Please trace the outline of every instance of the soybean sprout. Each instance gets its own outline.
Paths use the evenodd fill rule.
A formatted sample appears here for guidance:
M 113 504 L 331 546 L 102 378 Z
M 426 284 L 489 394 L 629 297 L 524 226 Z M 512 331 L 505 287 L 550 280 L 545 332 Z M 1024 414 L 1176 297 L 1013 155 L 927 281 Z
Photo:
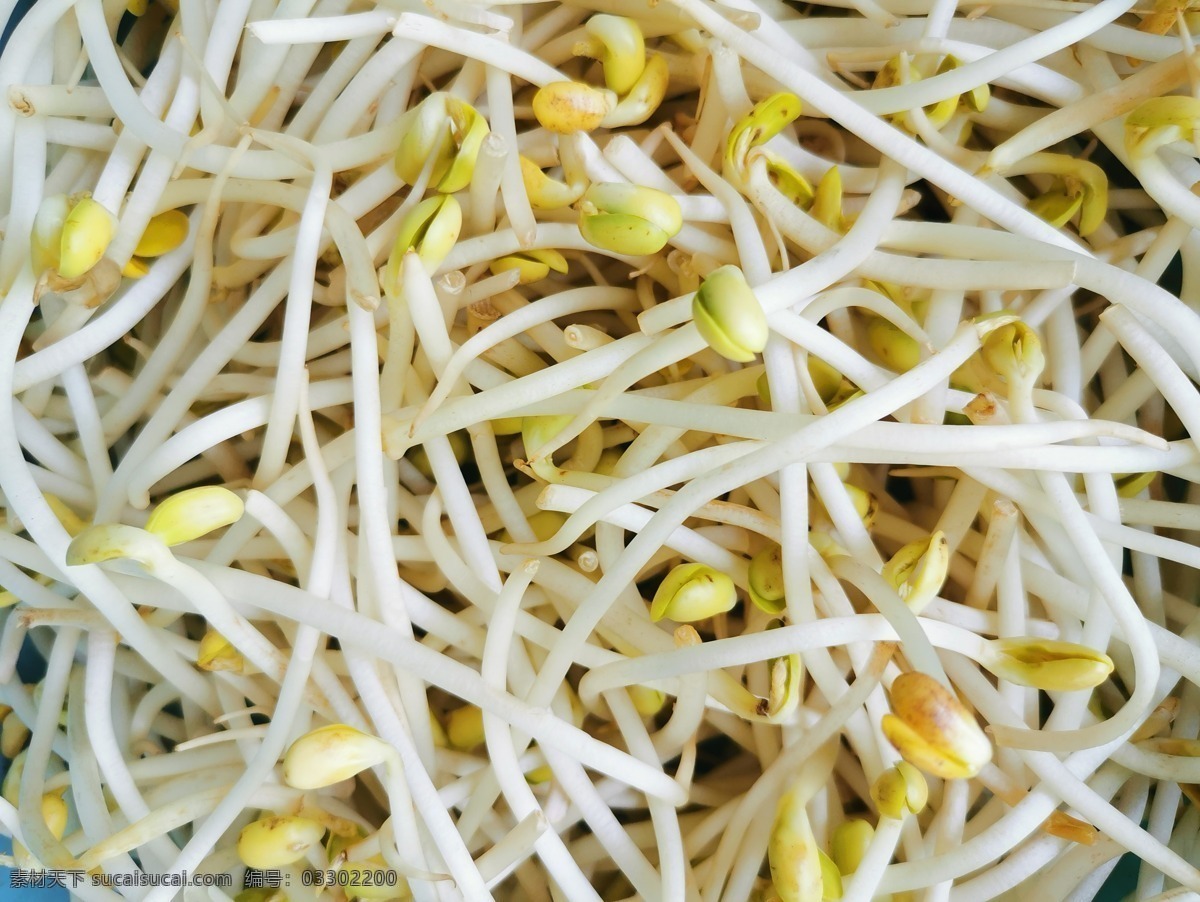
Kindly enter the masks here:
M 1200 893 L 1200 448 L 1200 77 L 1188 4 L 871 0 L 575 0 L 561 4 L 42 0 L 17 23 L 0 60 L 0 398 L 0 606 L 0 753 L 10 760 L 0 812 L 16 868 L 76 872 L 75 896 L 166 902 L 190 881 L 206 899 L 646 900 L 1095 899 L 1124 855 L 1137 859 L 1137 880 L 1114 890 L 1140 900 Z M 45 661 L 44 678 L 24 684 L 16 660 L 31 645 Z

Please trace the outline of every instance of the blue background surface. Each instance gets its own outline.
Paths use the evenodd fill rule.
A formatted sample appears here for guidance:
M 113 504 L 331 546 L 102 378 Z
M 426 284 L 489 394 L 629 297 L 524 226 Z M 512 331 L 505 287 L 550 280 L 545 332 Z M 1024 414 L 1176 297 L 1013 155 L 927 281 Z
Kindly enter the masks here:
M 6 902 L 68 902 L 69 894 L 65 888 L 13 888 L 11 884 L 11 869 L 0 866 L 0 898 Z M 44 662 L 31 644 L 27 643 L 22 652 L 18 662 L 18 672 L 23 682 L 36 682 L 43 676 L 45 668 Z M 12 850 L 10 838 L 0 835 L 0 852 L 10 854 Z M 0 781 L 7 772 L 10 763 L 7 759 L 0 756 Z
M 7 902 L 67 902 L 70 894 L 64 889 L 55 888 L 51 889 L 31 888 L 14 889 L 11 885 L 11 870 L 0 866 L 0 898 Z M 42 664 L 30 646 L 23 652 L 19 668 L 22 680 L 28 682 L 38 679 L 42 668 Z M 11 17 L 6 23 L 0 41 L 1 53 L 15 25 L 29 8 L 33 5 L 34 0 L 18 0 Z M 11 854 L 11 842 L 8 837 L 0 836 L 0 852 Z M 0 757 L 0 780 L 7 771 L 9 763 L 7 759 Z
M 18 0 L 15 6 L 13 14 L 5 26 L 2 38 L 0 38 L 0 50 L 2 50 L 12 29 L 28 9 L 33 6 L 33 0 Z

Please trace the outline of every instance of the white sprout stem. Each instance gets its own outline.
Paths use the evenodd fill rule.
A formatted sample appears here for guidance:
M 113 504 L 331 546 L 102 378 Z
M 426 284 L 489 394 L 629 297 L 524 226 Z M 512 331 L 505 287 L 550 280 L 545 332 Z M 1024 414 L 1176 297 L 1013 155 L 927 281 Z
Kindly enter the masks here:
M 295 253 L 292 261 L 275 389 L 261 456 L 255 478 L 259 485 L 268 485 L 276 480 L 282 471 L 285 454 L 293 432 L 297 409 L 300 373 L 304 358 L 312 303 L 313 272 L 321 241 L 321 233 L 332 180 L 332 172 L 317 159 L 307 203 L 301 217 Z
M 650 799 L 649 808 L 656 836 L 661 882 L 658 897 L 664 900 L 683 898 L 686 894 L 686 865 L 678 820 L 673 808 L 662 799 Z M 632 702 L 624 690 L 606 694 L 605 700 L 613 714 L 616 722 L 629 743 L 631 753 L 647 763 L 658 763 L 658 755 Z
M 72 677 L 68 690 L 68 732 L 71 743 L 70 755 L 73 767 L 71 771 L 58 774 L 58 778 L 70 775 L 70 787 L 81 827 L 92 835 L 109 835 L 112 831 L 111 821 L 102 789 L 100 775 L 94 758 L 89 751 L 87 731 L 83 723 L 83 686 L 84 674 L 77 668 Z M 140 869 L 127 854 L 105 864 L 105 872 L 125 874 L 138 880 Z M 51 778 L 44 787 L 50 792 L 62 791 L 63 785 L 53 786 L 57 778 Z M 74 841 L 79 834 L 67 838 L 66 846 L 74 853 L 80 844 Z M 90 896 L 98 899 L 110 897 L 102 892 L 95 892 Z
M 597 742 L 587 735 L 528 703 L 490 689 L 466 666 L 443 658 L 420 643 L 404 638 L 394 629 L 382 626 L 372 619 L 348 610 L 330 610 L 304 593 L 290 594 L 286 603 L 296 619 L 371 653 L 377 653 L 406 672 L 426 674 L 431 683 L 502 718 L 543 745 L 569 750 L 586 766 L 613 776 L 647 792 L 657 793 L 671 799 L 681 798 L 678 786 L 659 771 L 644 770 L 642 764 L 623 753 Z M 270 609 L 270 599 L 259 599 L 259 604 Z
M 960 170 L 883 123 L 854 101 L 836 92 L 784 56 L 774 56 L 754 37 L 740 30 L 695 0 L 671 0 L 699 24 L 721 39 L 745 58 L 752 59 L 766 72 L 823 111 L 899 164 L 906 167 L 947 191 L 985 217 L 1017 233 L 1034 237 L 1053 246 L 1071 247 L 1070 241 L 1025 211 L 1003 200 L 990 189 Z M 1105 7 L 1102 16 L 1114 8 Z
M 292 720 L 301 701 L 319 634 L 311 628 L 301 627 L 296 637 L 287 671 L 281 684 L 279 697 L 271 724 L 263 735 L 253 759 L 247 762 L 245 771 L 203 822 L 193 833 L 191 838 L 171 863 L 166 873 L 185 873 L 195 869 L 234 820 L 247 805 L 249 793 L 263 784 L 290 739 Z M 151 891 L 146 902 L 157 902 L 171 898 L 173 891 L 168 887 L 161 887 Z
M 964 603 L 973 607 L 985 607 L 993 592 L 1005 565 L 1009 548 L 1013 544 L 1019 510 L 1009 501 L 1002 499 L 994 502 L 983 546 L 977 561 L 974 577 Z
M 915 668 L 924 672 L 948 686 L 948 680 L 932 644 L 921 629 L 917 617 L 883 579 L 875 571 L 844 556 L 838 556 L 831 559 L 830 566 L 834 574 L 853 583 L 866 595 L 889 623 L 900 638 L 905 656 Z
M 506 177 L 508 168 L 507 159 L 514 152 L 507 140 L 493 131 L 484 138 L 476 165 L 475 173 L 470 186 L 470 208 L 467 221 L 469 233 L 473 235 L 484 235 L 494 232 L 496 223 L 496 200 Z
M 842 696 L 806 731 L 802 740 L 791 745 L 782 752 L 743 797 L 718 849 L 716 861 L 718 875 L 727 873 L 738 845 L 741 830 L 745 829 L 751 819 L 762 816 L 761 807 L 777 801 L 782 784 L 803 761 L 813 754 L 843 726 L 848 717 L 860 708 L 869 694 L 875 691 L 890 653 L 886 651 L 878 654 Z M 705 894 L 706 901 L 719 899 L 723 881 L 719 877 L 709 881 Z
M 516 151 L 518 141 L 512 105 L 513 94 L 510 74 L 495 66 L 489 66 L 486 74 L 487 94 L 493 128 L 507 151 L 501 159 L 500 174 L 500 189 L 509 224 L 522 248 L 531 247 L 537 236 L 537 224 L 524 188 L 519 156 Z
M 247 26 L 249 31 L 264 44 L 282 44 L 323 43 L 350 39 L 365 36 L 380 36 L 395 28 L 396 17 L 379 11 L 338 16 L 313 17 L 304 19 L 276 19 L 256 21 Z
M 690 558 L 710 565 L 730 575 L 738 585 L 745 586 L 746 565 L 744 559 L 688 527 L 678 527 L 666 540 L 666 545 L 681 552 Z M 539 509 L 574 513 L 596 494 L 585 489 L 571 486 L 551 484 L 539 495 L 538 504 Z M 603 520 L 635 532 L 642 528 L 650 519 L 653 513 L 632 505 L 623 505 L 604 514 Z
M 647 557 L 649 549 L 661 546 L 661 540 L 698 505 L 723 493 L 723 487 L 736 478 L 738 486 L 777 469 L 785 462 L 794 460 L 808 447 L 837 439 L 840 429 L 852 428 L 860 419 L 875 419 L 874 411 L 889 412 L 919 394 L 955 368 L 978 346 L 979 336 L 973 326 L 965 326 L 944 350 L 886 386 L 851 403 L 825 417 L 816 429 L 803 427 L 777 444 L 752 452 L 725 471 L 696 479 L 657 513 L 647 526 L 633 541 L 616 568 L 608 570 L 597 586 L 597 591 L 578 608 L 564 630 L 562 642 L 551 651 L 543 667 L 531 699 L 542 699 L 550 686 L 558 684 L 569 666 L 570 656 L 603 615 L 613 600 L 614 588 L 633 575 Z
M 440 495 L 470 565 L 493 590 L 499 587 L 499 576 L 495 571 L 487 544 L 487 538 L 448 440 L 439 436 L 425 441 L 427 456 L 436 480 L 440 485 Z M 408 301 L 418 335 L 422 340 L 435 375 L 443 379 L 451 351 L 441 308 L 428 275 L 416 255 L 410 252 L 406 257 L 402 275 L 404 295 Z M 439 507 L 437 495 L 427 503 L 426 520 L 431 520 Z M 436 522 L 430 522 L 425 531 L 436 529 Z
M 147 149 L 146 144 L 131 130 L 124 130 L 119 136 L 96 182 L 94 198 L 108 209 L 116 210 L 133 179 Z M 165 46 L 156 66 L 139 94 L 140 100 L 153 115 L 162 116 L 179 77 L 183 54 L 181 42 L 172 41 Z
M 365 831 L 342 859 L 317 846 L 283 871 L 380 863 L 403 874 L 415 899 L 722 899 L 772 893 L 763 865 L 779 796 L 803 798 L 818 845 L 871 801 L 871 782 L 900 757 L 882 734 L 886 685 L 908 666 L 951 686 L 990 728 L 998 751 L 979 777 L 934 786 L 925 820 L 868 816 L 876 835 L 843 895 L 922 894 L 935 902 L 1010 894 L 1037 881 L 1054 898 L 1090 899 L 1126 851 L 1142 859 L 1138 898 L 1197 893 L 1196 813 L 1179 799 L 1200 777 L 1200 759 L 1181 754 L 1200 731 L 1194 592 L 1198 583 L 1200 244 L 1190 97 L 1199 59 L 1184 19 L 1117 0 L 988 6 L 983 0 L 840 0 L 798 11 L 777 0 L 500 8 L 446 0 L 437 8 L 361 10 L 345 0 L 237 0 L 129 16 L 116 0 L 46 0 L 23 17 L 0 61 L 0 231 L 0 457 L 1 690 L 7 743 L 32 740 L 0 822 L 35 858 L 123 875 L 175 870 L 245 873 L 234 839 L 258 813 L 323 813 Z M 612 36 L 631 26 L 668 79 L 664 103 L 637 126 L 557 133 L 539 88 L 574 80 L 582 97 L 619 79 Z M 131 536 L 178 493 L 220 485 L 245 498 L 241 521 L 171 550 L 150 531 L 132 561 L 68 567 L 88 522 Z M 527 193 L 524 160 L 574 188 L 617 181 L 671 196 L 683 219 L 660 252 L 624 253 L 642 210 L 606 225 Z M 379 736 L 395 753 L 371 773 L 310 795 L 280 785 L 273 771 L 288 740 L 333 720 Z M 1036 690 L 982 673 L 998 663 L 994 638 L 1068 640 L 1112 656 L 1114 676 L 1090 691 L 1054 692 L 1045 712 Z M 382 306 L 377 275 L 407 218 L 453 168 L 463 231 L 434 271 L 407 259 L 401 289 Z M 681 561 L 722 570 L 738 592 L 733 609 L 676 631 L 650 620 L 649 595 Z M 767 319 L 746 363 L 726 358 L 719 331 L 743 325 L 737 309 L 692 319 L 698 286 L 719 265 L 740 267 Z M 937 598 L 915 613 L 878 570 L 891 553 L 938 530 L 947 537 L 950 570 Z M 88 195 L 117 218 L 79 286 L 53 219 Z M 1037 336 L 1045 365 L 1036 385 L 1003 374 L 1007 318 L 1018 315 Z M 780 670 L 767 662 L 803 655 L 799 705 L 771 715 Z M 72 819 L 61 841 L 38 816 L 43 794 L 69 788 Z M 195 661 L 215 633 L 230 641 L 246 672 L 206 670 Z M 1066 841 L 1048 820 L 1059 809 L 1096 827 L 1094 845 Z M 568 269 L 497 271 L 499 257 L 562 254 Z M 749 592 L 777 545 L 783 573 L 776 601 Z M 28 644 L 50 662 L 40 687 L 22 685 L 16 662 Z M 415 185 L 400 170 L 418 121 L 430 129 Z M 449 121 L 418 120 L 411 110 L 435 91 L 453 99 Z M 86 888 L 81 898 L 165 898 L 171 890 Z M 482 746 L 464 751 L 459 728 L 483 711 Z M 537 448 L 530 417 L 571 421 Z M 1077 178 L 1084 159 L 1108 173 L 1106 192 Z M 1085 214 L 1060 225 L 1051 207 L 1080 202 Z
M 639 336 L 630 336 L 555 366 L 466 397 L 454 405 L 454 419 L 444 424 L 440 423 L 436 431 L 428 427 L 413 436 L 415 442 L 423 439 L 422 433 L 444 434 L 478 421 L 504 415 L 524 405 L 567 389 L 577 388 L 606 374 L 619 362 L 631 357 L 649 343 Z M 408 423 L 404 423 L 404 429 L 407 434 Z
M 97 492 L 112 476 L 112 467 L 99 413 L 91 386 L 82 367 L 74 366 L 63 372 L 62 380 L 78 430 L 92 486 Z
M 112 834 L 92 846 L 75 861 L 80 866 L 90 868 L 100 866 L 111 858 L 141 846 L 151 837 L 163 835 L 200 817 L 214 808 L 229 789 L 229 783 L 183 795 L 155 809 L 146 817 Z
M 843 890 L 843 897 L 849 902 L 868 902 L 877 892 L 884 870 L 894 855 L 904 824 L 903 820 L 883 816 L 879 821 L 865 855 Z
M 71 366 L 80 364 L 120 339 L 160 301 L 169 287 L 175 283 L 187 268 L 191 259 L 192 245 L 189 239 L 179 248 L 160 258 L 149 274 L 126 292 L 109 311 L 90 321 L 88 325 L 57 342 L 20 360 L 16 365 L 13 378 L 14 390 L 19 392 L 59 375 Z
M 582 536 L 584 531 L 624 503 L 633 502 L 683 479 L 691 478 L 744 457 L 753 451 L 755 446 L 751 443 L 735 443 L 690 453 L 685 456 L 665 461 L 639 474 L 614 483 L 583 503 L 560 528 L 552 539 L 522 547 L 521 552 L 543 554 L 560 551 Z
M 167 126 L 153 115 L 141 101 L 129 83 L 107 29 L 100 0 L 86 0 L 77 5 L 76 13 L 90 60 L 115 112 L 129 131 L 152 149 L 176 160 L 181 159 L 185 145 L 185 136 Z M 274 150 L 251 151 L 233 170 L 234 175 L 262 178 L 295 177 L 302 174 L 302 168 Z M 211 173 L 220 172 L 225 166 L 230 154 L 228 148 L 211 145 L 197 149 L 189 159 L 189 165 Z
M 727 667 L 733 667 L 784 655 L 857 642 L 875 642 L 896 641 L 897 633 L 881 614 L 825 618 L 816 623 L 783 627 L 766 634 L 759 646 L 757 634 L 717 640 L 698 646 L 632 658 L 594 669 L 581 685 L 581 696 L 589 704 L 602 693 L 616 688 Z M 969 639 L 966 631 L 940 622 L 921 619 L 917 621 L 936 646 L 949 648 L 958 643 L 962 652 L 976 659 L 987 659 L 981 638 Z
M 269 276 L 241 309 L 230 320 L 222 330 L 222 334 L 207 347 L 190 366 L 188 373 L 155 411 L 108 483 L 98 505 L 97 516 L 107 520 L 116 519 L 116 506 L 124 501 L 121 495 L 127 493 L 127 482 L 135 477 L 137 466 L 143 454 L 160 442 L 169 434 L 202 388 L 232 356 L 233 348 L 242 344 L 269 313 L 284 293 L 288 272 L 277 269 Z M 143 496 L 129 499 L 144 507 L 149 499 Z
M 530 561 L 513 572 L 500 591 L 483 652 L 481 675 L 486 683 L 496 690 L 505 690 L 509 642 L 523 594 L 538 570 L 537 561 Z M 498 784 L 515 815 L 520 819 L 545 815 L 526 783 L 518 762 L 513 735 L 506 722 L 485 711 L 483 715 L 484 734 Z M 534 844 L 535 849 L 563 889 L 577 893 L 582 900 L 599 898 L 572 860 L 558 835 L 547 832 L 538 837 Z
M 1172 853 L 1139 826 L 1114 809 L 1091 788 L 1072 774 L 1070 768 L 1053 756 L 1043 752 L 1023 751 L 1021 756 L 1028 766 L 1043 778 L 1045 786 L 1053 787 L 1055 793 L 1108 835 L 1118 839 L 1126 849 L 1136 849 L 1138 855 L 1185 885 L 1200 889 L 1200 871 Z M 982 693 L 984 680 L 975 670 L 968 674 L 965 668 L 954 666 L 955 676 L 959 686 L 969 687 L 971 701 L 979 706 L 994 727 L 1006 721 L 1014 724 L 1019 718 L 996 697 L 995 704 L 989 704 Z M 995 698 L 995 691 L 989 686 L 987 694 Z
M 170 873 L 184 873 L 195 868 L 246 805 L 246 796 L 263 783 L 291 738 L 293 720 L 301 703 L 320 634 L 311 627 L 301 626 L 297 632 L 271 724 L 263 735 L 254 758 L 247 762 L 246 771 L 198 829 L 172 863 Z M 337 524 L 332 506 L 332 488 L 318 463 L 314 463 L 318 489 L 325 503 L 319 506 L 318 547 L 328 548 L 329 531 Z M 320 462 L 310 419 L 302 417 L 301 430 L 312 461 Z M 316 564 L 310 576 L 311 590 L 329 591 L 328 562 L 321 573 Z M 150 892 L 149 902 L 170 897 L 170 889 L 162 888 Z
M 539 86 L 552 81 L 561 80 L 561 76 L 556 70 L 529 54 L 495 38 L 446 24 L 431 17 L 404 12 L 398 19 L 393 32 L 395 37 L 413 40 L 430 47 L 437 47 L 466 55 L 485 64 Z
M 1175 821 L 1173 805 L 1178 804 L 1180 792 L 1177 783 L 1170 783 L 1158 789 L 1149 814 L 1148 828 L 1150 833 L 1161 842 L 1169 840 Z M 1197 685 L 1188 683 L 1183 688 L 1180 694 L 1182 702 L 1180 713 L 1172 726 L 1172 735 L 1176 737 L 1194 737 L 1198 731 L 1197 717 L 1194 708 L 1185 704 L 1196 697 Z M 1164 881 L 1161 873 L 1144 864 L 1138 880 L 1138 892 L 1143 898 L 1161 890 Z
M 533 845 L 549 826 L 541 812 L 534 812 L 523 819 L 507 834 L 496 842 L 476 860 L 483 878 L 488 881 L 489 887 L 495 885 L 505 879 L 518 865 L 529 857 Z
M 211 688 L 169 650 L 161 648 L 126 600 L 116 593 L 102 574 L 81 574 L 77 571 L 74 582 L 84 590 L 117 631 L 148 661 L 173 682 L 182 687 L 202 706 L 208 708 L 215 704 Z M 1 466 L 0 485 L 8 502 L 43 548 L 55 549 L 54 555 L 60 562 L 69 538 L 43 499 L 16 444 L 10 405 L 0 405 L 0 455 L 14 463 Z M 11 361 L 22 330 L 18 324 L 32 312 L 32 279 L 21 278 L 10 293 L 0 314 L 0 332 L 5 336 L 4 361 Z M 0 366 L 0 394 L 11 390 L 13 370 L 11 364 Z
M 1015 162 L 1093 126 L 1130 111 L 1144 100 L 1174 90 L 1187 76 L 1189 61 L 1184 55 L 1177 55 L 1142 68 L 1117 84 L 1096 92 L 1046 116 L 999 144 L 989 155 L 988 167 L 999 172 L 1005 172 L 1009 163 Z
M 161 542 L 151 541 L 146 549 L 152 556 L 145 562 L 150 573 L 156 578 L 179 591 L 210 624 L 256 666 L 278 682 L 284 682 L 286 667 L 282 654 L 247 620 L 239 615 L 211 583 L 192 568 L 178 561 Z M 154 538 L 146 533 L 148 539 Z
M 1078 36 L 1117 19 L 1135 5 L 1127 0 L 1114 0 L 1114 2 L 1099 4 L 1068 20 L 951 71 L 906 86 L 889 88 L 874 93 L 863 106 L 875 113 L 886 113 L 921 106 L 959 94 L 994 80 L 1028 62 L 1039 59 L 1074 43 Z M 904 95 L 903 105 L 890 108 L 888 92 Z
M 661 133 L 691 172 L 726 210 L 737 248 L 739 261 L 751 286 L 767 281 L 770 273 L 770 268 L 765 247 L 759 230 L 745 201 L 725 179 L 721 178 L 698 157 L 670 129 L 663 129 Z M 688 218 L 697 219 L 694 214 Z
M 72 663 L 81 634 L 80 630 L 68 627 L 57 633 L 47 663 L 46 676 L 42 682 L 43 692 L 27 750 L 19 788 L 19 809 L 26 811 L 40 811 L 46 772 L 58 728 L 59 716 L 65 701 Z M 23 822 L 23 830 L 30 852 L 40 861 L 51 867 L 67 865 L 71 857 L 65 848 L 53 835 L 42 819 L 27 818 Z
M 88 633 L 84 712 L 88 740 L 94 751 L 97 764 L 121 811 L 130 823 L 149 814 L 150 810 L 138 788 L 121 752 L 113 730 L 112 719 L 113 667 L 117 637 L 110 631 L 99 630 Z M 176 850 L 173 844 L 163 839 L 156 839 L 150 843 L 147 850 L 159 866 L 163 866 L 173 858 Z
M 118 232 L 108 250 L 109 255 L 119 265 L 126 264 L 146 227 L 168 181 L 179 163 L 177 156 L 154 149 L 142 165 L 140 176 L 133 191 L 121 206 Z M 173 131 L 187 128 L 195 119 L 199 102 L 199 87 L 186 66 L 163 123 Z M 233 160 L 241 156 L 235 152 Z
M 226 176 L 223 172 L 213 179 L 208 207 L 200 217 L 195 229 L 194 248 L 192 263 L 192 275 L 183 307 L 158 345 L 130 391 L 107 412 L 105 418 L 108 431 L 114 434 L 126 430 L 145 406 L 151 393 L 160 387 L 171 365 L 200 320 L 206 303 L 212 268 L 212 246 L 219 205 L 215 202 L 227 184 Z M 248 147 L 250 138 L 244 137 L 240 146 Z
M 786 604 L 789 615 L 795 623 L 808 623 L 818 619 L 813 594 L 802 587 L 807 587 L 813 574 L 810 566 L 808 472 L 805 462 L 792 462 L 781 471 L 779 480 L 780 522 L 780 544 Z M 778 392 L 779 409 L 790 413 L 808 411 L 808 406 L 801 393 L 794 353 L 778 338 L 771 338 L 765 353 L 768 379 L 773 393 Z M 831 698 L 841 694 L 846 684 L 842 671 L 827 652 L 817 651 L 806 664 L 818 687 Z M 857 714 L 847 722 L 847 732 L 868 773 L 877 770 L 881 763 L 874 730 L 864 730 L 866 717 Z
M 19 83 L 33 66 L 37 55 L 44 52 L 46 35 L 54 25 L 74 5 L 68 0 L 53 0 L 35 9 L 31 8 L 14 29 L 0 65 L 0 84 L 11 85 Z M 4 166 L 6 172 L 14 171 L 21 148 L 18 142 L 23 126 L 18 125 L 15 110 L 8 104 L 0 104 L 0 165 Z M 16 182 L 5 179 L 0 187 L 0 209 L 11 212 L 11 203 Z M 45 170 L 44 165 L 25 171 L 40 174 L 32 178 L 35 182 Z M 35 136 L 26 133 L 26 139 L 30 138 Z
M 1069 735 L 1027 730 L 1015 731 L 1005 725 L 994 725 L 993 734 L 1000 745 L 1024 746 L 1027 741 L 1035 748 L 1075 749 L 1104 744 L 1131 731 L 1151 708 L 1160 670 L 1160 662 L 1145 620 L 1141 615 L 1095 533 L 1087 528 L 1081 507 L 1061 474 L 1041 474 L 1040 479 L 1048 500 L 1057 504 L 1072 546 L 1084 562 L 1116 623 L 1121 629 L 1134 657 L 1137 683 L 1126 705 L 1106 722 L 1088 727 L 1082 727 Z
M 410 427 L 413 432 L 417 431 L 428 416 L 445 401 L 458 378 L 482 352 L 509 338 L 517 336 L 538 324 L 551 321 L 560 317 L 592 309 L 618 310 L 632 305 L 633 295 L 622 289 L 602 287 L 576 289 L 540 299 L 505 316 L 478 332 L 455 350 L 442 366 L 437 386 Z
M 366 540 L 360 547 L 365 551 L 370 583 L 377 598 L 396 598 L 399 589 L 390 542 L 391 529 L 387 522 L 382 466 L 382 449 L 380 441 L 379 369 L 374 325 L 370 315 L 364 310 L 353 307 L 349 308 L 356 428 L 354 434 L 355 460 L 360 462 L 357 477 L 360 500 L 360 528 L 365 532 Z M 420 718 L 423 689 L 417 680 L 406 677 L 401 684 L 402 697 L 417 747 L 424 760 L 432 744 L 428 724 Z M 391 621 L 406 634 L 411 635 L 411 623 L 403 606 L 391 607 Z
M 1101 320 L 1114 334 L 1124 348 L 1146 374 L 1190 430 L 1200 429 L 1200 401 L 1186 376 L 1179 367 L 1150 336 L 1129 310 L 1118 303 L 1104 310 Z

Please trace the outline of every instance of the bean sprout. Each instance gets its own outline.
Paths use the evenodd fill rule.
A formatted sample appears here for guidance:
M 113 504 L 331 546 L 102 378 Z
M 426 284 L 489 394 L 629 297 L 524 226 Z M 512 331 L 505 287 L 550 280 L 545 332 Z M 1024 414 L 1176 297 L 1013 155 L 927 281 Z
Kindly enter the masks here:
M 771 0 L 583 0 L 577 3 L 43 0 L 16 21 L 0 60 L 0 397 L 0 645 L 0 823 L 19 869 L 79 871 L 78 897 L 167 902 L 179 881 L 204 882 L 206 899 L 651 900 L 991 899 L 1194 898 L 1200 891 L 1200 620 L 1200 312 L 1200 76 L 1186 3 L 832 0 L 804 6 Z M 16 662 L 27 647 L 41 654 L 45 675 L 25 685 Z M 1138 861 L 1137 883 L 1117 884 L 1122 855 Z

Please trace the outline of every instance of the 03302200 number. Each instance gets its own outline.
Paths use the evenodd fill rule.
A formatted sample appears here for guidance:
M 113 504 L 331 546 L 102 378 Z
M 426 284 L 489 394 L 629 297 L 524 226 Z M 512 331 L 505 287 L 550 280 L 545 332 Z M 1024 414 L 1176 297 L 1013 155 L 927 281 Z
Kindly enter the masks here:
M 344 887 L 353 885 L 359 886 L 393 887 L 398 885 L 399 879 L 397 872 L 389 869 L 352 868 L 345 869 L 329 869 L 325 870 L 307 869 L 303 872 L 302 881 L 305 886 L 337 886 Z

